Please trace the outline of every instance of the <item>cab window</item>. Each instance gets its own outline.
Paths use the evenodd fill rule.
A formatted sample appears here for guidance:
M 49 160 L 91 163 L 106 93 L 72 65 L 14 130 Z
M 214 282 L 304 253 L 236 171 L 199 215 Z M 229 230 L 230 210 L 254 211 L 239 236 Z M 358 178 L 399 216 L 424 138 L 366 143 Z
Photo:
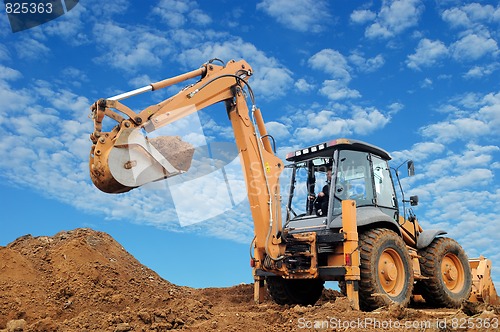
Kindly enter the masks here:
M 374 199 L 373 195 L 374 191 L 371 179 L 371 169 L 368 154 L 363 152 L 344 150 L 339 151 L 337 174 L 336 174 L 335 185 L 333 189 L 334 203 L 334 214 L 341 214 L 341 201 L 346 199 L 355 200 L 357 206 L 373 205 Z
M 372 156 L 372 160 L 374 179 L 374 184 L 376 195 L 376 201 L 378 206 L 394 208 L 396 207 L 396 201 L 395 194 L 393 188 L 390 170 L 386 161 L 376 156 Z

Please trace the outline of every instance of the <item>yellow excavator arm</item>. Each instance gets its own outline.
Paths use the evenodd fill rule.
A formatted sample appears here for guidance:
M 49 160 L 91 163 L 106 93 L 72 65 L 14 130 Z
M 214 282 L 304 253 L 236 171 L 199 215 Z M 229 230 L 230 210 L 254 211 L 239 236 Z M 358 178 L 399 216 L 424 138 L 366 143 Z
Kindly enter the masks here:
M 105 193 L 122 193 L 151 182 L 181 174 L 188 170 L 194 150 L 192 146 L 174 137 L 162 137 L 151 139 L 146 138 L 143 132 L 149 133 L 211 105 L 224 101 L 233 129 L 235 138 L 243 168 L 254 226 L 255 236 L 255 261 L 262 262 L 265 255 L 277 259 L 282 255 L 283 247 L 279 235 L 282 228 L 279 178 L 284 166 L 282 161 L 273 152 L 260 110 L 253 105 L 250 111 L 246 102 L 247 90 L 253 102 L 253 93 L 247 82 L 254 72 L 249 64 L 242 60 L 237 62 L 233 60 L 223 66 L 208 62 L 197 70 L 106 99 L 100 99 L 91 106 L 91 113 L 94 124 L 94 131 L 90 136 L 92 143 L 89 166 L 91 178 L 96 187 Z M 119 101 L 135 95 L 167 87 L 200 76 L 198 81 L 171 97 L 136 113 Z M 118 123 L 110 132 L 102 132 L 102 124 L 106 117 Z

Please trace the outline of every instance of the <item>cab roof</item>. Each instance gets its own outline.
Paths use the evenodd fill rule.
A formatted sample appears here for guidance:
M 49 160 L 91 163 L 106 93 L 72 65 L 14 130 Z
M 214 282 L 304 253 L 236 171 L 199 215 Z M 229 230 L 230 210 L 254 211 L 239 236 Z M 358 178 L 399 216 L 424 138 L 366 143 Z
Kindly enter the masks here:
M 290 162 L 296 162 L 306 160 L 317 157 L 332 157 L 333 151 L 338 149 L 351 150 L 366 152 L 374 154 L 386 160 L 393 159 L 388 152 L 378 147 L 362 141 L 358 140 L 343 138 L 339 138 L 333 140 L 291 152 L 286 155 L 286 160 Z

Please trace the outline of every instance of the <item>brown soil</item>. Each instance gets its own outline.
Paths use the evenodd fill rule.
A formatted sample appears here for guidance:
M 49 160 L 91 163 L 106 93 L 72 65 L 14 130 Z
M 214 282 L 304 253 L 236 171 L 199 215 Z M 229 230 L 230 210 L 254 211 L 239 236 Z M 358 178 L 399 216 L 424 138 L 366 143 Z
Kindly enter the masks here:
M 368 313 L 351 310 L 347 299 L 334 290 L 325 290 L 321 299 L 315 306 L 279 306 L 268 299 L 262 304 L 253 303 L 253 285 L 239 285 L 227 288 L 196 289 L 177 286 L 161 278 L 153 271 L 142 265 L 119 244 L 107 234 L 89 229 L 77 229 L 69 232 L 61 232 L 52 237 L 33 237 L 29 235 L 19 238 L 5 247 L 0 247 L 0 331 L 164 331 L 173 330 L 196 331 L 293 331 L 297 330 L 374 331 L 483 331 L 487 321 L 490 331 L 496 331 L 499 323 L 499 308 L 484 305 L 473 310 L 400 308 L 393 306 Z
M 182 141 L 179 136 L 160 136 L 155 138 L 149 139 L 149 143 L 155 147 L 165 158 L 169 163 L 177 169 L 183 171 L 188 171 L 190 167 L 194 152 L 194 147 L 189 143 Z

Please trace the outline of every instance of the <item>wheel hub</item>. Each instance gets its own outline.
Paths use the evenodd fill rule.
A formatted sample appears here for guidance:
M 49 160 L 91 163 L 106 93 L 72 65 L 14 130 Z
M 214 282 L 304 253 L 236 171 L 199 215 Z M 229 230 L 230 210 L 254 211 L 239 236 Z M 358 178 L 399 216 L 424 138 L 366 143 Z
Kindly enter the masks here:
M 396 266 L 392 263 L 385 263 L 384 266 L 383 270 L 380 272 L 383 274 L 386 281 L 392 281 L 396 280 L 398 273 Z
M 442 279 L 446 288 L 453 292 L 458 292 L 462 289 L 465 282 L 465 278 L 462 265 L 460 261 L 457 256 L 451 253 L 449 253 L 444 256 L 441 266 Z
M 387 248 L 382 254 L 379 259 L 378 266 L 378 274 L 381 285 L 385 292 L 386 292 L 392 296 L 397 296 L 404 288 L 405 278 L 405 274 L 403 262 L 401 257 L 397 251 L 391 248 Z
M 453 281 L 457 280 L 458 275 L 458 271 L 455 266 L 451 266 L 447 265 L 446 267 L 446 271 L 444 273 L 448 281 Z

